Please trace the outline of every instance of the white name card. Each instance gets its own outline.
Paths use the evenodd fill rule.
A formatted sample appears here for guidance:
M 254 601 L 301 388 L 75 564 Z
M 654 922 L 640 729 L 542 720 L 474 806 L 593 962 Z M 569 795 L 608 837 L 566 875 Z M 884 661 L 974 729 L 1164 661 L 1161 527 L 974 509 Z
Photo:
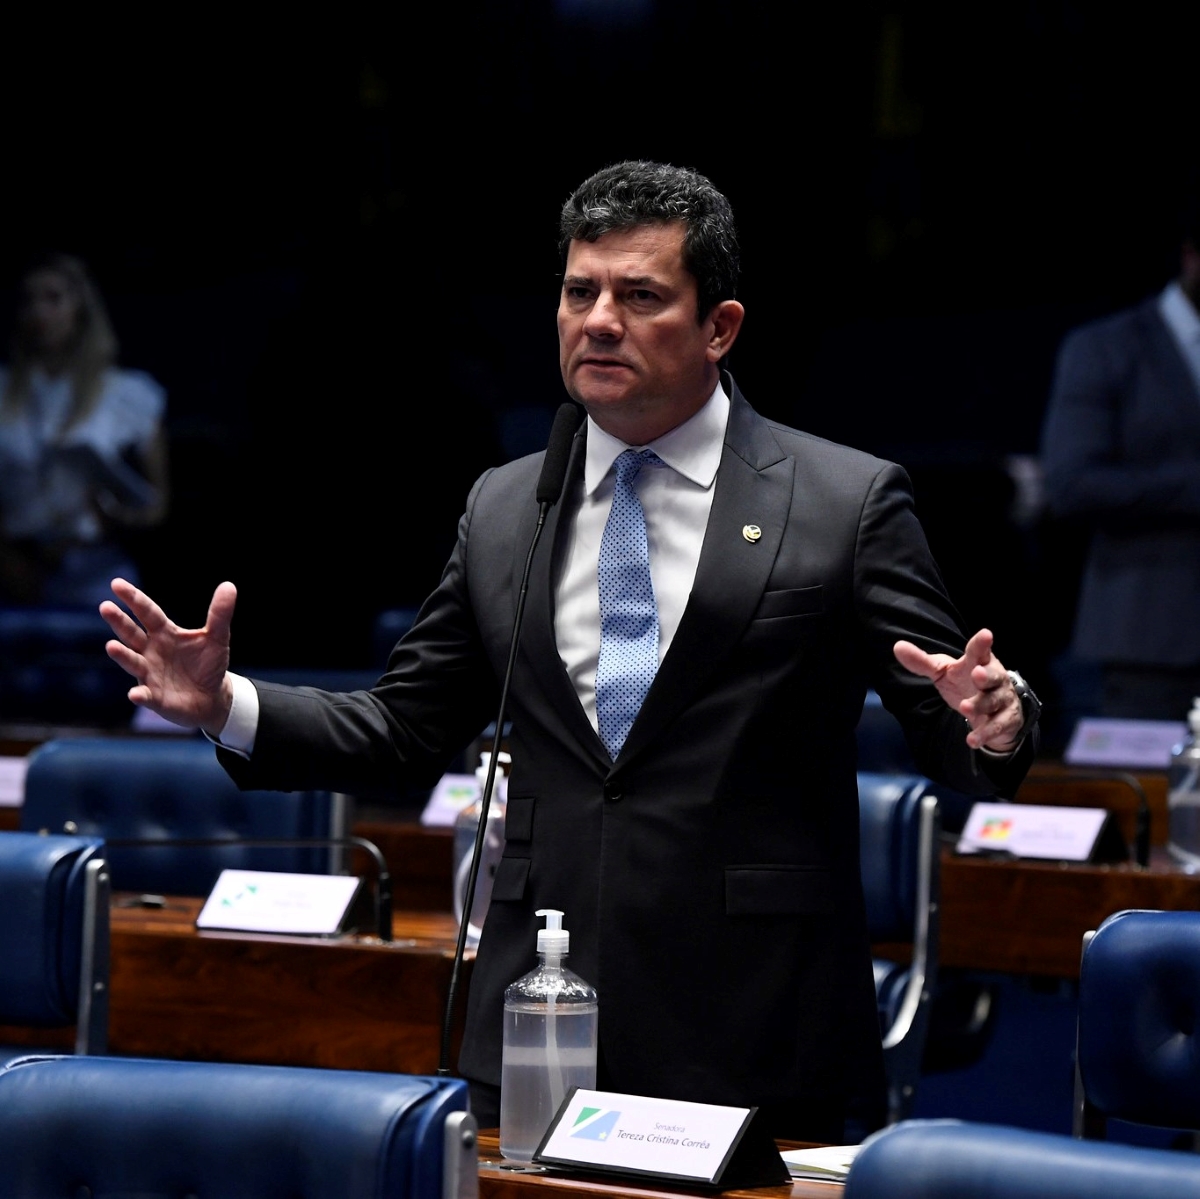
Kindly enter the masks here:
M 420 818 L 420 823 L 427 827 L 453 827 L 459 814 L 468 806 L 481 798 L 481 789 L 478 781 L 473 774 L 448 773 L 442 776 L 431 793 Z
M 358 877 L 225 869 L 221 873 L 196 920 L 196 927 L 203 929 L 313 935 L 332 935 L 339 932 L 362 882 Z
M 0 759 L 0 807 L 19 807 L 23 802 L 25 777 L 28 765 L 27 757 L 3 755 Z
M 534 1162 L 577 1167 L 586 1171 L 685 1181 L 724 1189 L 787 1183 L 789 1173 L 772 1139 L 753 1127 L 754 1108 L 720 1106 L 577 1088 L 567 1097 L 534 1156 Z
M 1001 803 L 977 802 L 972 806 L 956 848 L 962 854 L 987 853 L 1005 853 L 1017 857 L 1066 861 L 1089 861 L 1092 857 L 1110 814 L 1104 809 Z
M 1064 755 L 1064 762 L 1075 766 L 1120 767 L 1164 770 L 1169 767 L 1173 748 L 1186 736 L 1188 730 L 1185 722 L 1088 717 L 1078 720 Z

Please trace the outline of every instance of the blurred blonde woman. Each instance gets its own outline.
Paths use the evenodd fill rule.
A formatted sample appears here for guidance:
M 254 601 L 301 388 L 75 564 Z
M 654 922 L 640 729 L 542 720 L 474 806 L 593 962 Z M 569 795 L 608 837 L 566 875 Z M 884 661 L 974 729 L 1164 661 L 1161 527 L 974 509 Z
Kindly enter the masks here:
M 167 511 L 168 487 L 164 390 L 147 373 L 117 368 L 117 343 L 102 299 L 82 261 L 56 253 L 39 260 L 23 277 L 9 366 L 0 368 L 0 601 L 20 604 L 89 605 L 109 596 L 109 581 L 116 574 L 136 580 L 139 572 L 121 543 L 124 531 L 161 523 Z

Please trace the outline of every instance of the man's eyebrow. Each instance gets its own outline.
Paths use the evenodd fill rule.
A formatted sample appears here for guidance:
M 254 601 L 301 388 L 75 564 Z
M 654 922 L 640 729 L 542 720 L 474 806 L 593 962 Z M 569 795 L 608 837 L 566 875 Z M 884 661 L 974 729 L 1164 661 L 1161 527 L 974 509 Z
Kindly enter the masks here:
M 617 282 L 624 286 L 638 287 L 648 285 L 658 287 L 666 286 L 664 281 L 652 275 L 645 274 L 643 275 L 625 275 L 617 277 Z M 593 285 L 595 280 L 593 276 L 568 274 L 563 277 L 563 285 Z

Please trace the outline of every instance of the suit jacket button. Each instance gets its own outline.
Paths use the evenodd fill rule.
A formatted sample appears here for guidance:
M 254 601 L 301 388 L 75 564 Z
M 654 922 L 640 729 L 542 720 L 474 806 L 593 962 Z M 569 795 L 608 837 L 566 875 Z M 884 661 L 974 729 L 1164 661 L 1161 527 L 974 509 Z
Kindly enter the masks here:
M 604 798 L 606 802 L 620 802 L 623 797 L 623 788 L 621 783 L 616 781 L 609 781 L 604 784 Z

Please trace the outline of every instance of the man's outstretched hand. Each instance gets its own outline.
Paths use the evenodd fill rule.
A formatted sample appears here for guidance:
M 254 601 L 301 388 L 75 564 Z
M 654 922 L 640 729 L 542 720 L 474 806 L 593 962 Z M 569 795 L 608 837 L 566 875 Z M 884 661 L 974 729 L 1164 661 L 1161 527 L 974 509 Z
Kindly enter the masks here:
M 111 600 L 100 604 L 100 613 L 117 639 L 106 642 L 107 655 L 138 681 L 127 693 L 131 702 L 183 727 L 199 727 L 216 737 L 226 723 L 232 702 L 232 686 L 226 675 L 229 662 L 230 629 L 237 596 L 235 585 L 223 581 L 214 592 L 203 629 L 184 629 L 174 624 L 151 598 L 122 578 L 112 580 L 112 592 L 129 610 L 129 614 Z
M 972 748 L 984 748 L 1001 753 L 1012 751 L 1019 741 L 1024 718 L 1020 700 L 1001 662 L 992 654 L 993 634 L 984 628 L 969 640 L 962 656 L 956 659 L 944 654 L 928 654 L 910 642 L 901 640 L 894 645 L 894 655 L 907 670 L 931 680 L 946 704 L 964 716 L 970 729 L 965 739 Z

